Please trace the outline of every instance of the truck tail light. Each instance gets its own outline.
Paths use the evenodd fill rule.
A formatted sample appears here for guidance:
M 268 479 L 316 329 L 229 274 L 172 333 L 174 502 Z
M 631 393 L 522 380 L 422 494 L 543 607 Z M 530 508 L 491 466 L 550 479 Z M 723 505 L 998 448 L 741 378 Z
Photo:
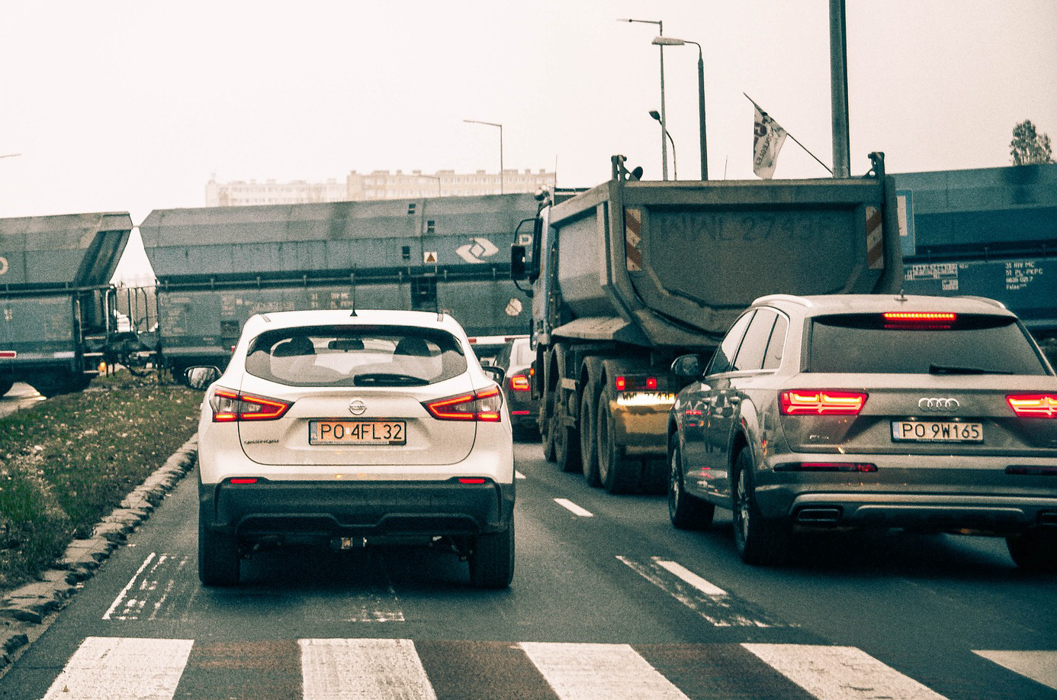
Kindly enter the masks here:
M 482 422 L 499 422 L 501 418 L 501 408 L 503 404 L 502 394 L 498 386 L 493 385 L 484 389 L 473 392 L 422 403 L 426 410 L 435 418 L 441 420 L 475 421 Z
M 284 401 L 246 394 L 222 388 L 216 388 L 209 399 L 213 422 L 265 421 L 278 419 L 284 415 L 292 403 Z
M 780 410 L 781 415 L 857 415 L 862 409 L 868 396 L 866 393 L 856 392 L 803 389 L 782 391 L 779 396 Z
M 1026 394 L 1022 395 L 1006 395 L 1007 402 L 1018 417 L 1039 418 L 1045 418 L 1050 419 L 1057 418 L 1057 395 L 1049 394 Z

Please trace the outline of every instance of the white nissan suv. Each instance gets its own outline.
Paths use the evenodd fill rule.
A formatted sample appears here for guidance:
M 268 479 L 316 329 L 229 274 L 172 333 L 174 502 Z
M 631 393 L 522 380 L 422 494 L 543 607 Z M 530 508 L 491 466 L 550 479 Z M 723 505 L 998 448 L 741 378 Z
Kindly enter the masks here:
M 478 363 L 463 328 L 449 315 L 425 312 L 324 310 L 269 313 L 252 317 L 245 326 L 226 371 L 203 367 L 188 369 L 188 383 L 207 390 L 199 423 L 199 575 L 204 585 L 237 585 L 241 560 L 258 545 L 293 542 L 323 542 L 339 549 L 408 540 L 447 544 L 469 561 L 470 581 L 482 588 L 508 587 L 513 575 L 515 486 L 510 418 L 499 385 Z

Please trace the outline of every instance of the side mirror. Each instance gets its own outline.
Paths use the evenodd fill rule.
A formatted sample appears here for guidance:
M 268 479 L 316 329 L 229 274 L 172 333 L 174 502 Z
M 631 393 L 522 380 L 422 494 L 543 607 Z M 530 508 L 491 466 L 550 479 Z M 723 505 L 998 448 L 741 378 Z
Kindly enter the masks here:
M 187 369 L 184 374 L 184 381 L 190 388 L 198 390 L 205 390 L 222 375 L 220 369 L 214 366 L 194 366 Z
M 695 380 L 701 377 L 702 371 L 700 358 L 697 354 L 681 355 L 675 359 L 671 366 L 671 371 L 675 376 L 686 379 L 691 379 Z
M 494 377 L 497 383 L 502 384 L 503 380 L 505 377 L 505 370 L 498 366 L 489 364 L 487 365 L 482 365 L 483 370 Z
M 511 278 L 517 281 L 521 281 L 527 279 L 526 260 L 526 246 L 515 244 L 511 246 Z

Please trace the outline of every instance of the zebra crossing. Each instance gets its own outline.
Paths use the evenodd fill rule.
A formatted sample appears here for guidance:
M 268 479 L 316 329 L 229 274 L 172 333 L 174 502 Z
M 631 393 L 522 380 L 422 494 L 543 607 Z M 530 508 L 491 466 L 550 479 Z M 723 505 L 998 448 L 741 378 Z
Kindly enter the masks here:
M 799 644 L 631 644 L 447 641 L 371 638 L 337 638 L 227 642 L 125 637 L 87 637 L 49 687 L 44 700 L 111 700 L 115 698 L 182 700 L 300 698 L 311 700 L 366 698 L 373 700 L 499 700 L 503 698 L 682 700 L 690 698 L 721 698 L 853 700 L 938 700 L 944 696 L 854 647 Z M 1057 691 L 1057 651 L 1018 652 L 977 650 L 982 663 L 993 662 Z

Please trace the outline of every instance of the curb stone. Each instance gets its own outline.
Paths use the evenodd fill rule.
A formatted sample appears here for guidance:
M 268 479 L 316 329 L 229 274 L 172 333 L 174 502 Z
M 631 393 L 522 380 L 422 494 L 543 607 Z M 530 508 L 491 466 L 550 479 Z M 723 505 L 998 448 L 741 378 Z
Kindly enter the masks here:
M 72 541 L 55 567 L 45 571 L 39 580 L 10 591 L 0 601 L 0 673 L 42 632 L 49 615 L 65 607 L 67 601 L 124 540 L 143 522 L 149 518 L 155 507 L 192 468 L 197 460 L 197 435 L 194 435 L 96 526 L 91 537 Z

